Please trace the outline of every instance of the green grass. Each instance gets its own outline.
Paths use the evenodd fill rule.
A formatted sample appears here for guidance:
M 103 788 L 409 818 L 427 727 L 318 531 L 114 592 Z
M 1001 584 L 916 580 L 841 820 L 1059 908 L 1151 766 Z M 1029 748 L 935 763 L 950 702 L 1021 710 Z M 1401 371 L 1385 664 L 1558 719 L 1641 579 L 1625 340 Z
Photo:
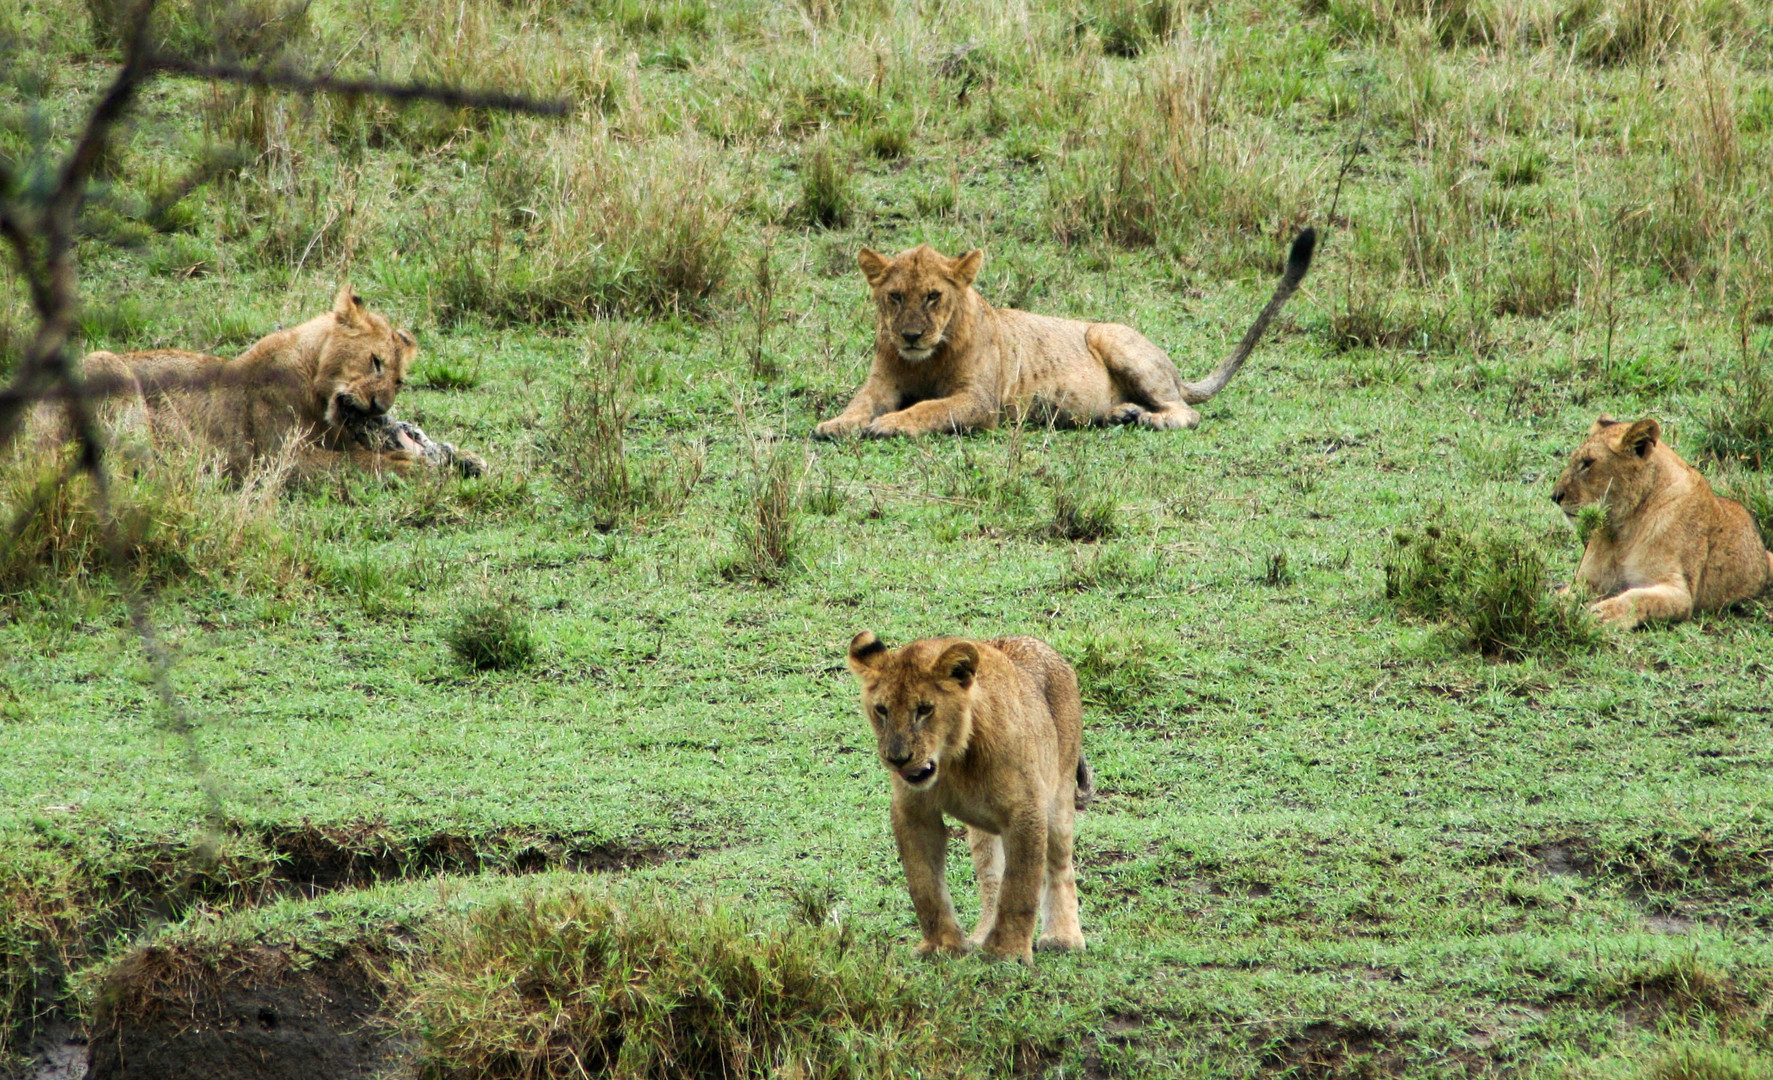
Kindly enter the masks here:
M 1546 496 L 1593 417 L 1657 415 L 1679 450 L 1768 521 L 1764 402 L 1773 92 L 1759 7 L 1665 2 L 1253 3 L 938 4 L 315 4 L 286 47 L 345 73 L 490 82 L 574 99 L 562 123 L 155 84 L 119 148 L 81 251 L 88 345 L 232 351 L 320 309 L 341 279 L 418 336 L 421 357 L 396 412 L 493 463 L 480 481 L 325 478 L 255 502 L 201 477 L 147 469 L 127 481 L 179 688 L 199 722 L 193 744 L 172 736 L 80 510 L 71 504 L 5 573 L 0 639 L 0 1015 L 9 1049 L 52 1006 L 84 1018 L 129 943 L 151 937 L 212 972 L 258 944 L 401 957 L 393 1012 L 439 1071 L 548 1020 L 531 1008 L 460 1013 L 462 980 L 523 969 L 557 990 L 607 977 L 588 960 L 607 902 L 637 913 L 622 950 L 666 949 L 659 999 L 632 1013 L 561 1012 L 579 1051 L 626 1023 L 637 1055 L 671 1052 L 669 993 L 715 985 L 782 1028 L 774 1044 L 719 1010 L 693 1013 L 776 1069 L 783 1049 L 933 1037 L 973 1051 L 960 1070 L 995 1075 L 1760 1077 L 1773 1059 L 1773 833 L 1767 603 L 1571 648 L 1581 620 L 1536 638 L 1511 619 L 1575 570 L 1578 541 Z M 887 824 L 888 794 L 842 653 L 862 628 L 896 642 L 938 633 L 1042 635 L 1079 666 L 1099 796 L 1078 822 L 1085 951 L 1020 970 L 908 960 L 917 935 Z M 979 287 L 994 302 L 1137 325 L 1195 378 L 1217 361 L 1266 297 L 1293 227 L 1325 231 L 1313 276 L 1196 431 L 1053 430 L 1033 421 L 965 439 L 810 444 L 866 371 L 874 325 L 856 249 L 986 249 Z M 22 41 L 0 90 L 0 157 L 28 165 L 41 138 L 59 147 L 109 70 L 79 3 L 0 10 L 0 38 Z M 1421 539 L 1443 505 L 1472 525 L 1470 570 L 1417 615 L 1385 596 L 1400 533 Z M 762 957 L 828 967 L 834 981 L 774 997 L 692 950 L 741 938 Z M 499 598 L 531 645 L 525 665 L 479 664 L 455 645 L 515 640 L 466 618 Z M 190 132 L 241 142 L 238 164 L 156 215 L 153 202 L 209 152 Z M 11 276 L 0 287 L 0 358 L 16 354 L 27 302 Z M 875 988 L 848 1015 L 807 1010 L 846 978 Z M 644 929 L 676 917 L 707 928 L 707 941 L 656 942 Z M 528 916 L 569 921 L 578 936 L 547 953 Z M 225 43 L 230 24 L 190 16 L 189 41 Z M 972 875 L 956 845 L 950 882 L 966 916 Z M 890 1001 L 953 1003 L 941 1014 L 868 1012 Z M 8 516 L 37 474 L 8 480 Z

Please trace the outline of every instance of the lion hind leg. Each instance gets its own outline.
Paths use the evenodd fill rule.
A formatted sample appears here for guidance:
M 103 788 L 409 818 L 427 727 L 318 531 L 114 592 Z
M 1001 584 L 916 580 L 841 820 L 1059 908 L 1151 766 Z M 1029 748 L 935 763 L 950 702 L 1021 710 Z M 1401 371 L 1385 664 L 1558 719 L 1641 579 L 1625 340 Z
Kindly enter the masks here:
M 1201 416 L 1185 401 L 1178 372 L 1167 354 L 1135 330 L 1119 324 L 1092 324 L 1086 335 L 1087 345 L 1110 377 L 1117 400 L 1106 411 L 1106 419 L 1112 423 L 1135 423 L 1157 430 L 1171 430 L 1197 427 Z
M 1004 851 L 1000 836 L 969 826 L 968 839 L 980 896 L 980 916 L 969 942 L 975 948 L 983 944 L 995 925 L 1004 868 Z

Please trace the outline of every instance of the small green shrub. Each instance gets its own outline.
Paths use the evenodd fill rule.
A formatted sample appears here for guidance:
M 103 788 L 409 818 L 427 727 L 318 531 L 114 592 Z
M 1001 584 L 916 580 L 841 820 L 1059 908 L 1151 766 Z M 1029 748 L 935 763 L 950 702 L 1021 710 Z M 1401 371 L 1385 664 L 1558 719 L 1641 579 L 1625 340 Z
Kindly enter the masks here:
M 1556 656 L 1594 649 L 1605 637 L 1579 597 L 1552 595 L 1544 558 L 1535 547 L 1517 538 L 1494 532 L 1474 534 L 1444 523 L 1427 527 L 1421 535 L 1396 534 L 1396 549 L 1384 566 L 1385 596 L 1405 612 L 1428 619 L 1448 622 L 1464 645 L 1487 656 L 1513 660 L 1533 652 Z
M 513 599 L 486 597 L 471 603 L 458 612 L 446 635 L 446 641 L 453 654 L 466 666 L 479 670 L 506 670 L 527 667 L 534 659 L 535 645 L 529 621 Z
M 481 381 L 480 367 L 477 363 L 441 358 L 434 358 L 426 361 L 417 374 L 417 381 L 428 388 L 445 391 L 463 391 L 475 388 Z

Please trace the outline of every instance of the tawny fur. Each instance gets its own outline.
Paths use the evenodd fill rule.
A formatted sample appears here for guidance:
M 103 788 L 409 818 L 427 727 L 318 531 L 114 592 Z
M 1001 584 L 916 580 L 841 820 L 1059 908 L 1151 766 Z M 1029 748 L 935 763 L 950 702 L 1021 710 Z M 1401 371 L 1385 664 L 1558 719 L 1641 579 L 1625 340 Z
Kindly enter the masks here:
M 957 953 L 982 946 L 990 955 L 1032 961 L 1032 950 L 1083 949 L 1072 854 L 1074 817 L 1093 793 L 1093 777 L 1081 751 L 1081 704 L 1075 672 L 1057 652 L 1037 638 L 1015 637 L 976 641 L 954 638 L 923 639 L 889 652 L 872 633 L 862 632 L 851 643 L 848 662 L 861 683 L 861 705 L 875 732 L 880 758 L 892 777 L 892 825 L 922 936 L 919 953 Z M 971 938 L 962 937 L 946 882 L 946 815 L 966 824 L 980 895 L 981 915 Z M 1037 913 L 1043 934 L 1035 942 Z
M 1603 621 L 1629 629 L 1651 620 L 1681 621 L 1697 610 L 1714 610 L 1757 595 L 1773 578 L 1773 556 L 1766 550 L 1750 515 L 1739 502 L 1716 496 L 1705 479 L 1662 440 L 1658 421 L 1648 418 L 1629 424 L 1604 416 L 1593 425 L 1555 485 L 1552 498 L 1573 519 L 1590 504 L 1603 508 L 1604 520 L 1591 534 L 1575 575 L 1575 584 L 1597 598 L 1590 608 Z
M 864 247 L 858 261 L 871 289 L 878 314 L 873 365 L 863 386 L 841 414 L 816 426 L 815 437 L 832 438 L 854 433 L 881 437 L 992 428 L 1005 415 L 1046 414 L 1063 424 L 1137 423 L 1156 429 L 1194 428 L 1201 420 L 1193 406 L 1211 398 L 1230 380 L 1308 271 L 1316 233 L 1307 228 L 1294 240 L 1282 282 L 1234 352 L 1201 383 L 1185 383 L 1164 351 L 1128 326 L 1049 317 L 991 306 L 972 286 L 984 258 L 979 249 L 951 259 L 924 245 L 890 259 Z
M 263 338 L 235 360 L 176 350 L 89 354 L 82 364 L 87 385 L 101 393 L 107 402 L 104 413 L 113 429 L 144 425 L 155 442 L 196 443 L 219 452 L 229 473 L 242 476 L 256 461 L 291 451 L 297 471 L 307 471 L 347 463 L 366 468 L 406 470 L 421 462 L 421 455 L 406 449 L 391 449 L 363 433 L 387 415 L 417 348 L 409 332 L 394 329 L 385 317 L 368 311 L 347 284 L 338 291 L 332 311 Z M 45 405 L 46 429 L 63 438 L 50 405 Z

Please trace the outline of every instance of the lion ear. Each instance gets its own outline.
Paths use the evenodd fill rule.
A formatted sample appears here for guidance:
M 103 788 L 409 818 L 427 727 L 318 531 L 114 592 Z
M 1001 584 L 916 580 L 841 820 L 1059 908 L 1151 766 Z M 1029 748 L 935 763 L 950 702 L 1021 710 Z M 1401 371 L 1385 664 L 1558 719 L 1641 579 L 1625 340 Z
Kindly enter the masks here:
M 1621 443 L 1622 448 L 1628 448 L 1640 458 L 1647 457 L 1653 449 L 1660 437 L 1660 424 L 1653 418 L 1644 418 L 1632 424 L 1623 437 Z
M 979 249 L 974 249 L 952 262 L 952 273 L 962 286 L 970 286 L 976 278 L 982 266 L 983 258 L 983 251 Z
M 863 631 L 855 636 L 851 641 L 848 654 L 849 667 L 859 676 L 875 673 L 887 652 L 886 646 L 871 631 Z
M 858 263 L 865 278 L 871 286 L 878 286 L 884 279 L 890 268 L 891 260 L 868 247 L 863 247 L 858 254 Z
M 950 646 L 937 658 L 932 670 L 938 679 L 951 679 L 960 684 L 962 690 L 971 688 L 979 662 L 979 654 L 975 645 L 969 642 L 960 642 Z
M 342 325 L 354 327 L 362 324 L 364 311 L 361 300 L 355 293 L 351 284 L 347 281 L 340 288 L 335 296 L 333 312 Z

